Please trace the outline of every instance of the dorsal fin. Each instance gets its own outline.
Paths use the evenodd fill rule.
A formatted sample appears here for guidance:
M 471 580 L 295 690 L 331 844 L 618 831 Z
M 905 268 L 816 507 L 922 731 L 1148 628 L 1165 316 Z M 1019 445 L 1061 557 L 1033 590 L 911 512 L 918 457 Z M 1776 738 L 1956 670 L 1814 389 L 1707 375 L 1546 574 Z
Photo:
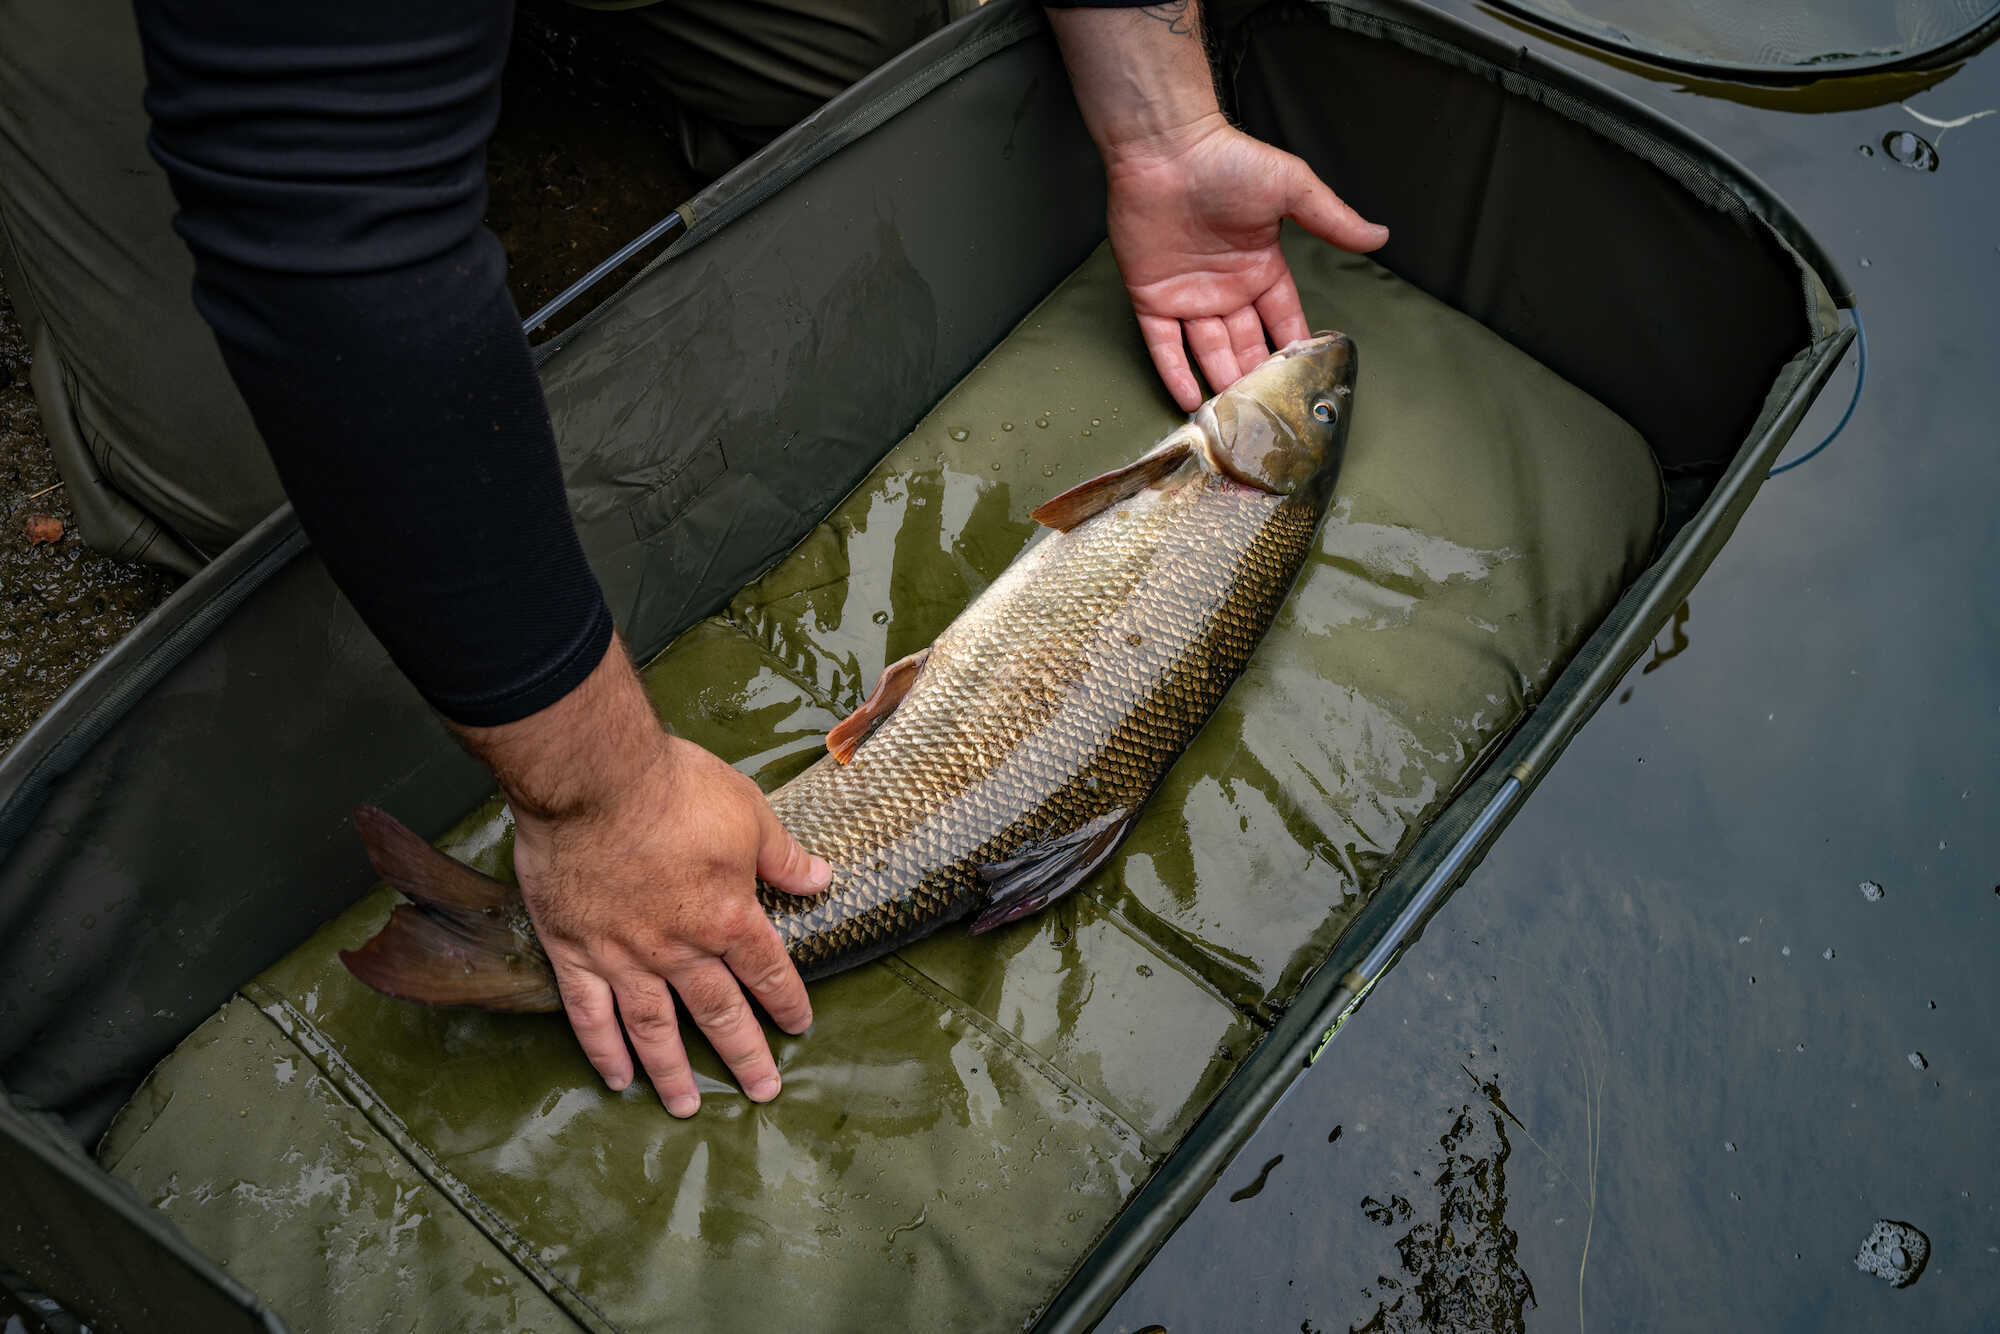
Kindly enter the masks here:
M 1167 477 L 1195 454 L 1196 429 L 1190 425 L 1171 434 L 1155 449 L 1128 464 L 1088 480 L 1042 503 L 1031 514 L 1040 525 L 1067 532 L 1086 520 Z

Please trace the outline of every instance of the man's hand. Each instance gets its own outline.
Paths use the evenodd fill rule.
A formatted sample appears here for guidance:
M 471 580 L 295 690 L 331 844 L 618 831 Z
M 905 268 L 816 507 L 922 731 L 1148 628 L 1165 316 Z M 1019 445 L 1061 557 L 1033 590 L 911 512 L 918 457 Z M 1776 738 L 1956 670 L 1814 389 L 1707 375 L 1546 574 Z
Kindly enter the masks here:
M 828 887 L 830 869 L 786 834 L 755 784 L 702 748 L 662 732 L 621 644 L 615 641 L 600 667 L 572 694 L 532 717 L 503 727 L 456 729 L 500 778 L 516 817 L 515 868 L 524 899 L 555 970 L 567 1014 L 587 1057 L 614 1091 L 628 1086 L 634 1073 L 627 1038 L 669 1112 L 684 1118 L 699 1109 L 700 1097 L 678 1030 L 675 995 L 754 1101 L 768 1101 L 780 1091 L 778 1071 L 746 992 L 787 1032 L 804 1032 L 812 1018 L 805 988 L 754 892 L 758 878 L 791 893 L 814 894 Z
M 1185 411 L 1198 407 L 1203 397 L 1186 353 L 1189 347 L 1213 391 L 1225 388 L 1277 347 L 1309 333 L 1297 290 L 1278 245 L 1280 223 L 1288 216 L 1331 244 L 1353 251 L 1371 251 L 1387 241 L 1388 229 L 1364 220 L 1336 196 L 1302 160 L 1229 127 L 1217 105 L 1194 0 L 1168 0 L 1139 9 L 1053 9 L 1049 13 L 1072 76 L 1081 112 L 1107 164 L 1109 236 L 1152 359 L 1170 393 Z
M 1262 361 L 1271 351 L 1310 333 L 1291 272 L 1279 248 L 1279 222 L 1290 216 L 1320 238 L 1349 251 L 1371 251 L 1386 242 L 1388 229 L 1365 221 L 1334 194 L 1302 160 L 1228 126 L 1219 112 L 1165 140 L 1107 150 L 1108 226 L 1112 249 L 1132 299 L 1143 338 L 1168 391 L 1185 411 L 1197 408 L 1204 397 L 1188 363 L 1189 348 L 1210 386 L 1219 392 Z

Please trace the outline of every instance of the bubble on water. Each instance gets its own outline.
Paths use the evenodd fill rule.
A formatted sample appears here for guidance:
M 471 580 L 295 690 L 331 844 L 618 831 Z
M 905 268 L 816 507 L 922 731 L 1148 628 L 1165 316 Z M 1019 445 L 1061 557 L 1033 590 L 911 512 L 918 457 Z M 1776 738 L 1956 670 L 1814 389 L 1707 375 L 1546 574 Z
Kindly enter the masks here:
M 1041 475 L 1046 478 L 1053 476 L 1055 470 L 1051 467 L 1044 467 L 1041 471 Z
M 1806 1049 L 1806 1044 L 1802 1042 L 1795 1043 L 1795 1051 L 1802 1054 Z
M 1738 1151 L 1736 1143 L 1732 1140 L 1725 1140 L 1724 1147 L 1726 1152 L 1733 1153 Z
M 1789 945 L 1781 946 L 1781 956 L 1788 957 L 1791 955 L 1791 949 Z
M 996 460 L 991 465 L 991 471 L 998 472 L 1002 470 L 1002 463 Z
M 1873 902 L 1881 901 L 1885 895 L 1884 887 L 1879 883 L 1872 880 L 1864 880 L 1858 883 L 1859 890 L 1866 901 Z
M 1858 259 L 1859 267 L 1866 269 L 1872 267 L 1871 262 L 1867 257 L 1863 256 Z
M 1823 951 L 1822 958 L 1828 961 L 1834 960 L 1836 956 L 1835 951 L 1832 947 L 1829 947 Z
M 1907 1059 L 1912 1067 L 1920 1072 L 1928 1069 L 1928 1061 L 1920 1051 L 1913 1050 L 1907 1054 Z
M 1090 424 L 1094 427 L 1101 426 L 1102 423 L 1100 418 L 1092 416 Z
M 1003 421 L 1001 424 L 1001 431 L 1011 432 L 1014 428 L 1014 424 L 1010 421 Z
M 969 431 L 965 428 L 960 427 L 950 428 L 948 434 L 952 440 L 961 442 L 966 441 L 969 437 Z
M 1886 134 L 1880 142 L 1884 153 L 1899 164 L 1915 170 L 1935 172 L 1939 161 L 1937 150 L 1931 142 L 1908 130 L 1897 130 Z
M 1866 143 L 1858 145 L 1858 150 L 1859 154 L 1865 157 L 1872 157 L 1875 152 L 1874 146 Z
M 1928 1259 L 1930 1244 L 1927 1236 L 1910 1223 L 1880 1218 L 1860 1247 L 1854 1262 L 1857 1269 L 1886 1281 L 1896 1288 L 1907 1287 L 1919 1277 Z
M 1045 416 L 1037 418 L 1035 423 L 1038 428 L 1047 428 L 1049 425 L 1049 419 Z
M 1081 436 L 1088 437 L 1092 435 L 1092 431 L 1088 428 L 1084 428 L 1081 432 Z
M 885 610 L 878 610 L 872 614 L 871 618 L 872 622 L 879 625 L 886 624 L 889 620 L 889 613 Z
M 1748 935 L 1743 935 L 1738 937 L 1737 943 L 1740 945 L 1751 943 L 1752 938 Z

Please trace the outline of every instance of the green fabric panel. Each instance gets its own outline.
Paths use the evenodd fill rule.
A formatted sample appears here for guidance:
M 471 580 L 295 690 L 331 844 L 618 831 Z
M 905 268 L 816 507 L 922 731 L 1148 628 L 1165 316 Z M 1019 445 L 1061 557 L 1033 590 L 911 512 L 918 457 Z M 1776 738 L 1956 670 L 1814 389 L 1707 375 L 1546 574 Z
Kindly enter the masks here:
M 238 997 L 207 1022 L 156 1070 L 99 1144 L 100 1162 L 170 1217 L 194 1221 L 193 1238 L 300 1330 L 507 1329 L 521 1331 L 569 1331 L 578 1327 L 409 1165 L 294 1043 L 247 1001 Z
M 375 1137 L 354 1152 L 400 1156 L 490 1237 L 494 1259 L 541 1279 L 577 1320 L 633 1329 L 808 1315 L 816 1326 L 989 1327 L 1030 1318 L 1234 1070 L 1389 866 L 1534 701 L 1652 550 L 1659 520 L 1659 482 L 1644 442 L 1609 412 L 1476 325 L 1368 263 L 1292 237 L 1287 244 L 1311 314 L 1356 335 L 1362 364 L 1349 457 L 1319 552 L 1248 672 L 1157 794 L 1120 858 L 1083 891 L 1037 918 L 977 939 L 953 928 L 878 964 L 815 984 L 816 1027 L 804 1040 L 773 1035 L 787 1091 L 761 1109 L 736 1095 L 705 1043 L 690 1041 L 706 1100 L 693 1123 L 670 1121 L 643 1083 L 612 1096 L 595 1079 L 560 1019 L 430 1011 L 378 998 L 345 976 L 334 956 L 377 926 L 392 899 L 381 889 L 249 988 L 266 1015 L 234 1005 L 210 1029 L 279 1022 L 368 1115 Z M 668 723 L 774 787 L 809 763 L 886 663 L 927 644 L 1033 537 L 1029 510 L 1045 497 L 1135 455 L 1180 419 L 1153 379 L 1109 256 L 1101 249 L 967 378 L 782 562 L 646 666 L 647 687 Z M 444 846 L 498 875 L 510 873 L 509 823 L 497 799 L 467 817 Z M 168 1210 L 202 1244 L 235 1254 L 231 1201 L 180 1195 Z M 259 1098 L 301 1097 L 260 1081 Z M 172 1057 L 151 1083 L 180 1078 Z M 328 1225 L 300 1215 L 298 1236 Z M 300 1308 L 331 1305 L 315 1288 Z

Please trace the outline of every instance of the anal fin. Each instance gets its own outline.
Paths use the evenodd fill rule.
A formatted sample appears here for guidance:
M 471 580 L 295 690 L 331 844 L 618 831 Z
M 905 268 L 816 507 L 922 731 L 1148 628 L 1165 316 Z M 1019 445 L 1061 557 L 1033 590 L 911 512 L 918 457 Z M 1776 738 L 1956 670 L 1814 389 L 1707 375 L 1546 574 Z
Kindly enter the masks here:
M 846 764 L 869 734 L 894 711 L 911 689 L 931 651 L 929 646 L 885 667 L 872 693 L 855 711 L 829 731 L 826 740 L 827 749 L 839 763 Z
M 1032 511 L 1032 517 L 1043 526 L 1066 532 L 1090 518 L 1169 476 L 1195 453 L 1196 430 L 1189 425 L 1169 435 L 1158 447 L 1128 464 L 1088 480 L 1044 502 Z
M 1076 888 L 1106 862 L 1128 833 L 1138 814 L 1137 808 L 1121 808 L 1100 815 L 1067 833 L 1029 846 L 1010 859 L 980 867 L 979 875 L 988 888 L 988 899 L 969 929 L 975 935 L 1038 911 Z

